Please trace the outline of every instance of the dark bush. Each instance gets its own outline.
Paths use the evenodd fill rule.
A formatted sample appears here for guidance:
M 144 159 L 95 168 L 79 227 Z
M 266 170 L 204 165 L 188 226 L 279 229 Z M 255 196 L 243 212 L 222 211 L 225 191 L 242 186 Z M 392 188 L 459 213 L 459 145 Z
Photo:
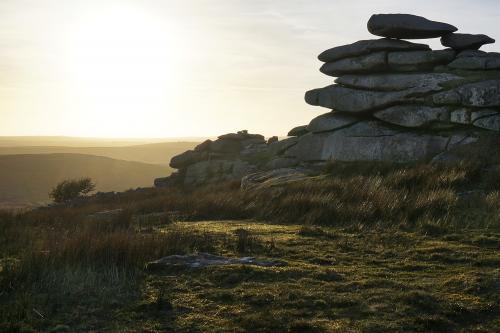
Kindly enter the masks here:
M 56 203 L 66 202 L 87 194 L 95 190 L 95 185 L 90 178 L 80 178 L 82 179 L 69 180 L 65 180 L 56 185 L 56 187 L 52 189 L 49 195 Z

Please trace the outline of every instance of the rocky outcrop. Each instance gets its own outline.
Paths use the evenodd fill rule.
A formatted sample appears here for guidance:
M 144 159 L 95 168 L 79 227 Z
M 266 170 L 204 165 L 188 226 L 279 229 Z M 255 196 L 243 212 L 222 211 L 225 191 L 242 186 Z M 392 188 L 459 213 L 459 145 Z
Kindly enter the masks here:
M 298 142 L 298 137 L 293 137 L 283 140 L 265 140 L 264 136 L 257 134 L 251 134 L 245 131 L 220 135 L 216 140 L 206 140 L 193 150 L 185 152 L 172 158 L 170 166 L 180 170 L 168 177 L 155 179 L 155 187 L 166 187 L 180 184 L 190 186 L 231 181 L 239 181 L 245 176 L 261 170 L 269 170 L 295 166 L 299 163 L 297 159 L 284 156 L 284 152 Z M 302 135 L 305 128 L 297 129 L 298 134 Z
M 291 179 L 300 179 L 310 175 L 306 170 L 315 170 L 328 161 L 384 161 L 402 163 L 429 160 L 444 155 L 453 148 L 475 142 L 483 136 L 499 135 L 500 131 L 500 54 L 477 50 L 483 45 L 495 41 L 487 36 L 454 33 L 458 29 L 449 24 L 431 21 L 417 16 L 401 14 L 373 15 L 368 24 L 369 32 L 386 38 L 359 41 L 351 44 L 331 48 L 319 54 L 318 59 L 324 63 L 319 70 L 326 75 L 336 77 L 335 84 L 305 92 L 306 104 L 328 108 L 328 112 L 312 118 L 309 124 L 292 128 L 285 139 L 271 138 L 267 141 L 260 135 L 249 134 L 245 131 L 223 135 L 214 141 L 207 140 L 194 149 L 173 158 L 170 165 L 180 170 L 170 178 L 156 180 L 159 186 L 175 181 L 190 185 L 245 179 L 246 187 L 274 184 Z M 431 50 L 429 46 L 399 39 L 440 38 L 443 45 L 451 48 L 443 50 Z

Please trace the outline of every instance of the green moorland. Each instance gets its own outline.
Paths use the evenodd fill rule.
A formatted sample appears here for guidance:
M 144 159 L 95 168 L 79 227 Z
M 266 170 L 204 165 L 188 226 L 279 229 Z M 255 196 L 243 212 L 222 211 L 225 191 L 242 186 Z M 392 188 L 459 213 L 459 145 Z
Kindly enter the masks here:
M 63 206 L 17 213 L 0 213 L 0 331 L 13 332 L 324 332 L 498 332 L 500 325 L 500 171 L 483 165 L 484 158 L 471 163 L 443 166 L 424 165 L 398 166 L 391 165 L 331 164 L 322 175 L 307 180 L 244 192 L 234 183 L 194 189 L 172 188 L 125 192 L 112 198 L 94 199 L 75 207 Z M 286 261 L 284 267 L 216 266 L 200 269 L 146 270 L 145 263 L 167 255 L 198 252 Z M 108 221 L 88 219 L 88 214 L 119 208 L 124 210 Z M 148 220 L 143 216 L 159 212 L 167 213 L 162 219 Z

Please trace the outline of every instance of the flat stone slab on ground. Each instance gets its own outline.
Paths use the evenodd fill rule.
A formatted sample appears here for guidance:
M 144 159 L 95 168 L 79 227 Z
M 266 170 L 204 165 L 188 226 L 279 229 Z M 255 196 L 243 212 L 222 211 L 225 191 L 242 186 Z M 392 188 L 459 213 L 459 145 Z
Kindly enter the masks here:
M 282 185 L 287 183 L 306 179 L 311 177 L 311 170 L 300 168 L 295 167 L 291 168 L 284 168 L 266 171 L 259 172 L 245 176 L 241 182 L 241 188 L 244 190 L 251 190 L 261 188 L 267 188 L 275 186 Z
M 265 267 L 272 267 L 287 266 L 286 262 L 275 260 L 273 261 L 259 260 L 253 257 L 232 258 L 214 255 L 207 253 L 201 253 L 194 255 L 173 255 L 162 258 L 152 262 L 147 263 L 146 268 L 148 270 L 155 270 L 163 268 L 174 267 L 197 268 L 203 268 L 209 266 L 240 265 L 251 265 Z

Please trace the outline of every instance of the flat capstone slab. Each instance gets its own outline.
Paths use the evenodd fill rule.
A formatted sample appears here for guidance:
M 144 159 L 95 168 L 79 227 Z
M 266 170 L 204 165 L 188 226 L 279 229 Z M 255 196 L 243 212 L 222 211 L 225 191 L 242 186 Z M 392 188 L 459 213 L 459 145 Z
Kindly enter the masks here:
M 438 38 L 458 30 L 455 26 L 445 23 L 432 21 L 420 16 L 405 14 L 376 14 L 371 17 L 368 23 L 368 28 L 369 32 L 375 35 L 383 37 L 401 39 L 415 39 Z

